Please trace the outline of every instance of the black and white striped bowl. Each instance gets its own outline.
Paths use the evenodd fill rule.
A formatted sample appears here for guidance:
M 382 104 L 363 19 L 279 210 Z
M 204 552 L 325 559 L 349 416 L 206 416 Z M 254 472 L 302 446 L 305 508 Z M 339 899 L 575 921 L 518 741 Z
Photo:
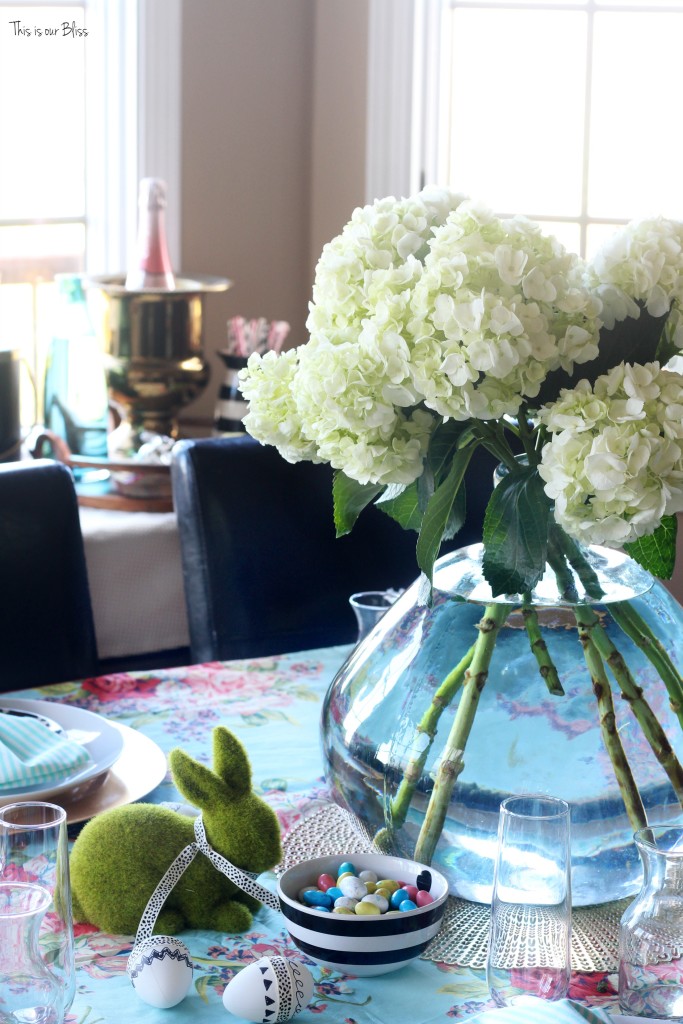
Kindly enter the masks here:
M 279 879 L 278 892 L 281 908 L 291 938 L 300 951 L 319 964 L 341 972 L 361 976 L 373 976 L 391 972 L 399 969 L 420 955 L 439 930 L 448 895 L 448 884 L 444 876 L 430 867 L 432 879 L 431 893 L 435 902 L 416 910 L 389 915 L 360 917 L 328 913 L 308 907 L 299 901 L 298 894 L 305 885 L 315 884 L 322 872 L 336 876 L 339 865 L 345 860 L 351 860 L 358 871 L 370 869 L 381 878 L 393 879 L 413 884 L 425 865 L 400 857 L 385 855 L 355 853 L 347 858 L 342 855 L 326 856 L 305 861 L 285 871 Z

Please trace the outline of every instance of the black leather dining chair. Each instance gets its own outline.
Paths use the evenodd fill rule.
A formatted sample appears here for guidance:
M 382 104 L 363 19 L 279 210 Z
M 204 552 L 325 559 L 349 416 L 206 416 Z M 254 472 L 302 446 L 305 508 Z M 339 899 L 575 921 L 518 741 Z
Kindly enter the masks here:
M 171 468 L 174 500 L 178 520 L 192 660 L 198 662 L 275 654 L 351 642 L 356 638 L 357 624 L 348 599 L 353 592 L 406 587 L 418 576 L 415 551 L 417 534 L 405 530 L 374 506 L 364 509 L 349 535 L 337 539 L 333 523 L 332 471 L 328 465 L 286 462 L 273 447 L 262 445 L 248 436 L 181 441 L 175 446 Z M 480 540 L 484 506 L 492 485 L 492 465 L 482 476 L 465 525 L 453 547 Z
M 97 674 L 97 649 L 77 500 L 72 474 L 64 464 L 46 459 L 9 463 L 0 466 L 0 692 L 78 679 Z

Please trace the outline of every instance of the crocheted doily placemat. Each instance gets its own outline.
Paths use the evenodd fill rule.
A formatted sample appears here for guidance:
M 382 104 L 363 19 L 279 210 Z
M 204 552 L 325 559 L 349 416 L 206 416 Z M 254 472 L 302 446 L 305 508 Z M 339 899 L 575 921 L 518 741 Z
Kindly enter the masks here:
M 313 857 L 335 854 L 343 856 L 364 852 L 373 852 L 372 842 L 355 818 L 334 804 L 322 803 L 288 831 L 283 841 L 283 858 L 279 871 Z M 490 913 L 489 905 L 468 902 L 457 897 L 449 897 L 441 929 L 422 955 L 424 959 L 480 969 L 486 966 Z M 626 899 L 614 903 L 572 909 L 572 969 L 578 971 L 616 971 L 618 964 L 618 925 L 623 912 L 632 900 Z

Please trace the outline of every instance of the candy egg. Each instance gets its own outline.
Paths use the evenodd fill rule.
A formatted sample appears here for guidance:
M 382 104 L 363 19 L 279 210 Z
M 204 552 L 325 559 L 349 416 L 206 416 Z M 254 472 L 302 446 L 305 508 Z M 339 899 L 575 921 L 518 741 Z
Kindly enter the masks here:
M 341 896 L 335 899 L 334 905 L 335 909 L 342 908 L 353 910 L 358 902 L 358 900 L 350 897 Z
M 278 956 L 262 958 L 244 968 L 227 985 L 223 994 L 223 1003 L 226 1009 L 236 1016 L 252 1022 L 288 1021 L 307 1006 L 312 996 L 314 984 L 313 978 L 307 967 L 298 961 Z
M 380 894 L 375 893 L 373 894 L 369 894 L 363 898 L 361 902 L 367 902 L 372 903 L 379 908 L 380 913 L 385 913 L 389 907 L 389 902 L 385 897 Z
M 344 896 L 350 897 L 356 899 L 361 899 L 368 893 L 365 885 L 360 879 L 355 876 L 350 875 L 340 879 L 339 886 Z
M 411 900 L 406 898 L 399 904 L 398 909 L 401 912 L 408 912 L 417 909 L 417 906 L 415 902 Z
M 434 902 L 434 898 L 431 893 L 425 890 L 418 890 L 415 898 L 415 902 L 418 907 L 422 907 Z
M 126 969 L 137 995 L 146 1003 L 154 1007 L 165 1009 L 177 1005 L 188 993 L 193 978 L 193 966 L 188 947 L 175 937 L 153 935 L 135 945 L 128 959 Z
M 393 909 L 398 909 L 403 901 L 408 900 L 408 894 L 404 888 L 399 888 L 390 896 L 390 904 Z
M 304 893 L 303 900 L 307 905 L 317 909 L 331 908 L 334 902 L 328 893 L 325 893 L 319 890 L 309 890 Z

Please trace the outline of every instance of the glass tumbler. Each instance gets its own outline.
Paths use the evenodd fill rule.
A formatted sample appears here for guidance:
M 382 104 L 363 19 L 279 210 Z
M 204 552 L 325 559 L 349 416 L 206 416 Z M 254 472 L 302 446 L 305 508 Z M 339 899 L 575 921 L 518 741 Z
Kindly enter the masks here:
M 49 903 L 44 907 L 37 925 L 37 945 L 43 962 L 57 982 L 62 992 L 63 1013 L 71 1006 L 75 992 L 74 941 L 69 870 L 66 812 L 58 805 L 42 802 L 21 802 L 0 807 L 0 883 L 6 884 L 20 882 L 39 888 L 49 896 Z
M 683 826 L 663 825 L 638 830 L 634 837 L 643 865 L 643 884 L 640 892 L 621 917 L 619 935 L 619 1004 L 623 1014 L 683 1021 Z
M 397 591 L 366 591 L 352 594 L 349 601 L 356 617 L 358 628 L 357 641 L 358 643 L 370 632 L 385 613 L 395 602 L 398 595 Z
M 488 990 L 498 1006 L 518 1005 L 539 1000 L 555 1000 L 565 997 L 568 991 L 571 966 L 571 910 L 570 809 L 566 801 L 546 796 L 511 796 L 501 803 L 494 877 L 487 971 Z
M 0 882 L 0 1024 L 61 1024 L 64 1017 L 64 988 L 42 959 L 38 944 L 38 934 L 43 917 L 51 902 L 51 894 L 41 886 L 26 882 Z

